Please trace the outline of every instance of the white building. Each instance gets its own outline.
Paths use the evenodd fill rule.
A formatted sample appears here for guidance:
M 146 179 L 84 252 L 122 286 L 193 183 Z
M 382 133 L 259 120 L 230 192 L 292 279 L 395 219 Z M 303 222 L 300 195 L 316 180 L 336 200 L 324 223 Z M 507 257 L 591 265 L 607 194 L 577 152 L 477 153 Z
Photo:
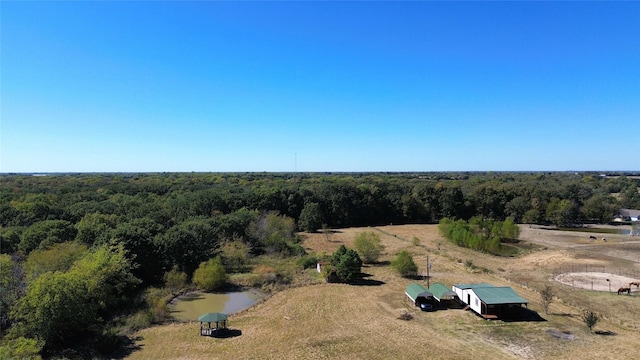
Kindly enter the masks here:
M 498 287 L 485 283 L 477 284 L 461 284 L 453 285 L 452 289 L 463 302 L 471 309 L 481 316 L 487 319 L 494 319 L 500 317 L 513 315 L 519 311 L 523 305 L 527 306 L 528 301 L 519 296 L 511 287 Z

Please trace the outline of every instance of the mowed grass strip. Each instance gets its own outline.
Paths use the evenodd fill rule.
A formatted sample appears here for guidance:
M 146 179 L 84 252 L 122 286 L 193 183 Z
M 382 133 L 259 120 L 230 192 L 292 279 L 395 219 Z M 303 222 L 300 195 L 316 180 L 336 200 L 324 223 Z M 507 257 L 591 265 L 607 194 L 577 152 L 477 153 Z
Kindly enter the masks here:
M 517 258 L 500 258 L 456 247 L 440 237 L 436 225 L 408 225 L 374 228 L 346 229 L 337 231 L 328 238 L 323 234 L 305 234 L 305 247 L 316 252 L 333 252 L 341 243 L 351 247 L 356 234 L 363 231 L 378 231 L 386 249 L 379 264 L 367 265 L 362 269 L 372 285 L 321 284 L 293 288 L 282 291 L 244 312 L 230 316 L 229 327 L 243 331 L 241 336 L 225 339 L 217 339 L 199 336 L 199 323 L 161 325 L 140 331 L 135 335 L 141 348 L 130 355 L 132 359 L 377 359 L 459 359 L 463 358 L 488 359 L 603 359 L 637 356 L 640 335 L 634 329 L 640 321 L 637 317 L 639 298 L 578 291 L 551 281 L 553 269 L 546 265 L 549 260 L 555 265 L 576 259 L 571 249 L 547 249 Z M 518 322 L 486 321 L 467 311 L 451 310 L 423 313 L 406 302 L 403 289 L 414 280 L 401 278 L 390 269 L 388 262 L 402 249 L 408 249 L 418 264 L 420 273 L 425 274 L 427 254 L 432 262 L 431 280 L 447 284 L 482 282 L 511 286 L 529 302 L 529 308 L 539 313 L 547 321 L 535 322 Z M 587 307 L 605 314 L 595 329 L 613 331 L 615 336 L 591 335 L 580 318 L 581 310 Z M 558 298 L 551 306 L 549 316 L 543 313 L 537 289 L 548 282 L 557 288 Z M 574 340 L 561 339 L 549 335 L 549 330 L 574 334 Z M 414 320 L 406 321 L 397 319 L 402 312 L 411 312 Z M 417 246 L 411 239 L 415 236 L 421 240 Z M 475 266 L 466 266 L 469 261 Z M 627 311 L 632 317 L 624 316 Z

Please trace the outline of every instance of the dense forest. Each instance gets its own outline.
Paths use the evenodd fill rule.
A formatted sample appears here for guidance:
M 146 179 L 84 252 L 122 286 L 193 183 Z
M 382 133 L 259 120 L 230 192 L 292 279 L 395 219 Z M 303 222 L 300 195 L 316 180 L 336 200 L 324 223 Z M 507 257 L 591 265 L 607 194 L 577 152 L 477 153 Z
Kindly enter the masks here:
M 303 256 L 304 251 L 295 232 L 347 227 L 415 223 L 438 223 L 441 219 L 482 221 L 487 220 L 574 226 L 590 223 L 608 223 L 620 208 L 640 209 L 640 179 L 634 174 L 541 172 L 535 173 L 178 173 L 55 174 L 45 175 L 6 174 L 0 176 L 0 323 L 5 351 L 9 346 L 13 354 L 33 349 L 42 354 L 65 354 L 66 349 L 84 341 L 98 351 L 112 349 L 117 338 L 107 333 L 118 320 L 151 306 L 149 288 L 165 286 L 172 274 L 189 280 L 203 263 L 221 256 L 227 268 L 241 267 L 232 257 L 239 249 L 254 255 Z

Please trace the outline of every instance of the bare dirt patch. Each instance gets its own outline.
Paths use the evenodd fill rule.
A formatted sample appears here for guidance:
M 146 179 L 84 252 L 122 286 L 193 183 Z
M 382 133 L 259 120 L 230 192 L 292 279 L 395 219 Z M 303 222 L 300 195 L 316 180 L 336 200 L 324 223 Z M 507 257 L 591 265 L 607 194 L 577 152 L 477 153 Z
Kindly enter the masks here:
M 578 288 L 597 291 L 608 292 L 616 292 L 621 287 L 629 287 L 629 283 L 638 280 L 628 277 L 609 273 L 597 272 L 576 272 L 572 273 L 566 273 L 558 274 L 554 279 L 563 284 Z M 634 285 L 632 288 L 632 292 L 637 292 L 639 291 Z

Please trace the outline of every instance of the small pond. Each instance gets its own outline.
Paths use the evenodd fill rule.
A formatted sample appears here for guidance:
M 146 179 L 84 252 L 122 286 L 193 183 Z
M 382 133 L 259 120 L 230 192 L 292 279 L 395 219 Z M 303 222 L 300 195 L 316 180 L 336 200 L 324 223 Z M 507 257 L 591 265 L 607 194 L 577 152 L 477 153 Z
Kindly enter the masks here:
M 211 312 L 218 312 L 228 314 L 236 313 L 253 305 L 259 300 L 263 298 L 263 294 L 256 290 L 250 290 L 239 292 L 217 293 L 193 292 L 185 295 L 173 300 L 169 307 L 171 316 L 177 320 L 184 321 L 196 321 L 200 315 Z

